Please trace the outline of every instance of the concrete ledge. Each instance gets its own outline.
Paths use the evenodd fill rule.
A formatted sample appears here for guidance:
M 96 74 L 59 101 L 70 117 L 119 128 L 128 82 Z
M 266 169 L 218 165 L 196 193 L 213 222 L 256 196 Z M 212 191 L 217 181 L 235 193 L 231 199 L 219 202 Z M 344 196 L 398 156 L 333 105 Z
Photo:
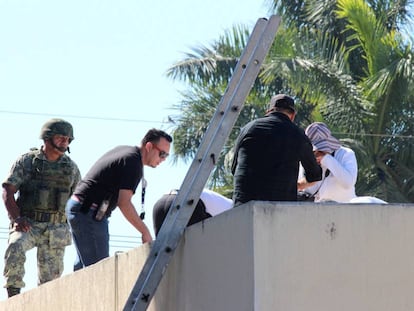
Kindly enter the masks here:
M 130 292 L 149 253 L 150 249 L 149 245 L 144 245 L 126 253 L 121 253 L 101 261 L 94 265 L 47 283 L 4 301 L 0 301 L 0 310 L 7 311 L 29 310 L 32 311 L 53 311 L 98 310 L 107 311 L 122 310 L 124 304 L 128 297 Z
M 396 204 L 380 205 L 362 204 L 250 202 L 188 228 L 148 309 L 152 311 L 210 311 L 224 310 L 228 311 L 307 310 L 364 311 L 368 310 L 383 311 L 414 311 L 414 204 Z M 111 257 L 85 269 L 63 277 L 0 303 L 0 310 L 60 311 L 87 310 L 122 310 L 150 250 L 149 244 L 130 251 Z

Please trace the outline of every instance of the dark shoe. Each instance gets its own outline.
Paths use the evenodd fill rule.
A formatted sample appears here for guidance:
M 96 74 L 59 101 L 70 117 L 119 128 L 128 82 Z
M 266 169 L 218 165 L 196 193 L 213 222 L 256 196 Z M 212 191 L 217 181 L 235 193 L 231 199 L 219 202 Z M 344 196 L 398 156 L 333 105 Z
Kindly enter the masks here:
M 20 294 L 20 288 L 11 287 L 7 287 L 7 291 L 8 295 L 9 298 L 16 295 Z

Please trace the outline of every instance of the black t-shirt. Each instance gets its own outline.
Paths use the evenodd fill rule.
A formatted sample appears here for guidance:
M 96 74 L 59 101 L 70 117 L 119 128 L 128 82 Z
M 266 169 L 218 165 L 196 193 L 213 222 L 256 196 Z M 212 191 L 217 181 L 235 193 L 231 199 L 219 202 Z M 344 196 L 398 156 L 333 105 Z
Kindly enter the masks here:
M 117 204 L 119 189 L 132 190 L 134 194 L 143 174 L 143 167 L 140 150 L 135 146 L 118 146 L 103 155 L 96 162 L 77 186 L 74 193 L 82 201 L 85 208 L 89 208 L 94 202 L 99 206 L 103 200 L 109 200 L 109 210 L 115 209 Z

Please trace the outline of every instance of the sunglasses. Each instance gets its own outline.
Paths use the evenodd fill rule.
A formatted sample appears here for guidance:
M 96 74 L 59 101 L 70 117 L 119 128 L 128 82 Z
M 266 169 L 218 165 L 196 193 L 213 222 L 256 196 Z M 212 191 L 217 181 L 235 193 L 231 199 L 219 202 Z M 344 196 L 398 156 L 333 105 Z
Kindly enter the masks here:
M 153 147 L 159 151 L 159 157 L 162 159 L 166 159 L 169 155 L 170 154 L 160 149 L 157 145 L 153 144 L 152 145 Z

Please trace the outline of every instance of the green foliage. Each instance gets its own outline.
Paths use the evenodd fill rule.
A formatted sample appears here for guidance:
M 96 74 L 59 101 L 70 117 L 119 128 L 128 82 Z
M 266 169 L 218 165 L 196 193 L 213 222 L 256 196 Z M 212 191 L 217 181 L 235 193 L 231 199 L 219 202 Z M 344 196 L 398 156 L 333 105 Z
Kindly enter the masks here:
M 229 169 L 232 157 L 232 147 L 241 127 L 251 120 L 262 116 L 266 108 L 266 103 L 274 93 L 287 93 L 295 97 L 298 109 L 297 123 L 303 127 L 314 121 L 325 121 L 343 142 L 354 149 L 357 155 L 359 170 L 357 189 L 358 195 L 373 195 L 390 202 L 414 202 L 414 189 L 413 144 L 414 122 L 413 118 L 414 98 L 413 52 L 408 39 L 403 37 L 404 26 L 410 19 L 410 1 L 362 0 L 327 0 L 277 1 L 270 3 L 270 9 L 283 17 L 283 23 L 279 29 L 272 47 L 240 114 L 239 118 L 223 150 L 217 165 L 210 178 L 209 185 L 231 197 L 232 179 Z M 188 160 L 193 158 L 218 104 L 224 93 L 249 36 L 249 30 L 243 26 L 237 26 L 228 31 L 210 46 L 194 48 L 183 60 L 173 65 L 167 72 L 169 77 L 187 82 L 189 86 L 180 104 L 175 106 L 174 155 Z

